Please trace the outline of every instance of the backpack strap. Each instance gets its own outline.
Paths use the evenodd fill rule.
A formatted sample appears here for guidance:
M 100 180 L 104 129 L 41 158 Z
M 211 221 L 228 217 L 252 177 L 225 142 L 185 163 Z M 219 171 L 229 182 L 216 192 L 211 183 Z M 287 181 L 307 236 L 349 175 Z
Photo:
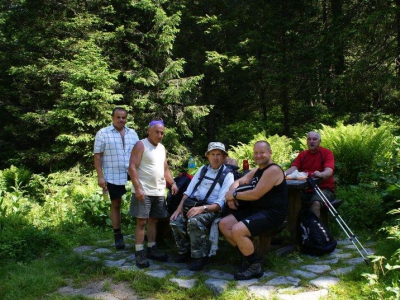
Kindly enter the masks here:
M 193 189 L 192 193 L 191 194 L 189 197 L 192 198 L 192 196 L 197 189 L 198 187 L 201 183 L 204 178 L 207 171 L 208 165 L 207 166 L 203 166 L 201 170 L 200 176 L 198 181 Z
M 225 178 L 228 173 L 233 173 L 233 170 L 229 167 L 225 165 L 222 166 L 226 166 L 225 167 L 219 179 L 218 184 L 219 182 L 220 186 L 222 186 Z
M 204 199 L 203 200 L 205 203 L 207 200 L 214 188 L 222 174 L 225 168 L 223 164 L 221 167 L 221 168 L 218 173 L 213 182 L 213 183 L 207 193 Z
M 213 190 L 217 182 L 219 182 L 225 169 L 226 169 L 225 165 L 222 165 L 210 188 L 209 189 L 205 197 L 202 201 L 206 202 L 208 198 Z M 205 175 L 207 171 L 209 165 L 207 165 L 202 167 L 199 179 L 194 188 L 190 196 L 191 199 L 193 194 L 195 192 L 202 181 L 206 176 Z M 226 173 L 223 178 L 224 179 L 226 175 Z

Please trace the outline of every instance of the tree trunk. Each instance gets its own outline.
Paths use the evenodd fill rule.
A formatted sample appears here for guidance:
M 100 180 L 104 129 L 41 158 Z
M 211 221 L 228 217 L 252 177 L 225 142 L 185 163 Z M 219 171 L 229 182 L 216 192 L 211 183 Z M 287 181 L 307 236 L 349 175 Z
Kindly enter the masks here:
M 334 45 L 334 54 L 333 52 L 335 69 L 334 71 L 335 75 L 342 75 L 345 69 L 344 46 L 344 42 L 342 37 L 340 33 L 341 33 L 343 29 L 342 18 L 343 20 L 343 15 L 342 0 L 331 0 L 332 14 L 333 27 L 333 31 L 335 35 L 333 43 Z

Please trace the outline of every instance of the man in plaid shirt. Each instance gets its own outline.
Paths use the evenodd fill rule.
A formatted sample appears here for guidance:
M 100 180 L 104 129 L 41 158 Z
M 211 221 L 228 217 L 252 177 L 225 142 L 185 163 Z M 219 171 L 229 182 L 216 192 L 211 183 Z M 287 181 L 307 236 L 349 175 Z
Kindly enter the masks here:
M 111 203 L 110 216 L 114 232 L 115 245 L 117 249 L 124 249 L 125 247 L 123 236 L 121 229 L 121 214 L 120 209 L 122 200 L 122 196 L 126 193 L 125 185 L 128 179 L 128 170 L 130 155 L 134 146 L 139 139 L 137 133 L 132 129 L 125 126 L 127 119 L 127 111 L 121 107 L 116 107 L 112 113 L 112 125 L 101 129 L 96 134 L 94 146 L 94 164 L 98 179 L 98 185 L 105 191 L 109 192 Z

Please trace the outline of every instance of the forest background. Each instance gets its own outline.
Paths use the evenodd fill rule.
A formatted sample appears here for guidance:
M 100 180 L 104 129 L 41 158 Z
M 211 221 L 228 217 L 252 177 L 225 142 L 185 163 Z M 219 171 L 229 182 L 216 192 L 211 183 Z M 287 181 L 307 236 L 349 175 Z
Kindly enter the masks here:
M 204 161 L 204 152 L 209 141 L 222 141 L 239 162 L 245 158 L 251 159 L 251 144 L 258 138 L 270 138 L 275 155 L 285 155 L 279 163 L 284 167 L 303 146 L 305 133 L 314 129 L 322 131 L 324 145 L 335 150 L 338 185 L 343 196 L 349 203 L 345 212 L 351 223 L 359 228 L 369 221 L 377 233 L 384 226 L 394 242 L 394 263 L 400 261 L 398 247 L 399 236 L 396 200 L 400 197 L 398 149 L 400 101 L 399 87 L 400 65 L 400 0 L 386 1 L 299 0 L 243 1 L 129 1 L 125 0 L 107 1 L 54 1 L 0 0 L 0 168 L 3 172 L 0 192 L 2 240 L 0 252 L 15 260 L 31 259 L 40 253 L 42 240 L 30 231 L 26 235 L 36 236 L 38 251 L 27 258 L 7 240 L 4 228 L 10 224 L 10 214 L 20 212 L 19 218 L 29 213 L 35 215 L 33 225 L 37 227 L 53 227 L 66 221 L 65 213 L 67 200 L 78 203 L 81 212 L 69 212 L 70 221 L 103 227 L 107 220 L 106 206 L 95 192 L 96 186 L 93 175 L 93 147 L 95 132 L 111 123 L 111 111 L 116 106 L 124 106 L 128 112 L 128 126 L 134 128 L 141 138 L 145 137 L 149 121 L 161 117 L 168 128 L 164 139 L 170 165 L 175 175 L 184 168 L 190 155 L 195 156 L 199 165 Z M 61 190 L 63 186 L 73 186 L 79 182 L 86 184 L 87 190 Z M 362 214 L 356 209 L 366 198 L 369 204 Z M 392 213 L 387 225 L 380 219 L 381 213 Z M 40 209 L 52 213 L 37 219 Z M 399 293 L 398 282 L 391 288 Z

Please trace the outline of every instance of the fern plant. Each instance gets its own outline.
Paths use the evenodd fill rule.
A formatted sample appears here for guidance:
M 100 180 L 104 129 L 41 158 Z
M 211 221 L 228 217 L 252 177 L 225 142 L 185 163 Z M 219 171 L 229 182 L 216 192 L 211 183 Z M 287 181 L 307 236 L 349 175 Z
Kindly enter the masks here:
M 338 181 L 342 184 L 349 184 L 356 185 L 363 181 L 361 175 L 373 172 L 378 172 L 382 174 L 389 173 L 391 168 L 391 163 L 394 152 L 394 138 L 388 127 L 384 126 L 377 128 L 370 124 L 360 123 L 352 125 L 345 125 L 342 123 L 337 123 L 336 127 L 322 125 L 322 130 L 320 130 L 321 138 L 321 146 L 332 150 L 335 156 L 335 165 Z M 306 142 L 304 138 L 301 142 L 305 150 L 306 148 Z

